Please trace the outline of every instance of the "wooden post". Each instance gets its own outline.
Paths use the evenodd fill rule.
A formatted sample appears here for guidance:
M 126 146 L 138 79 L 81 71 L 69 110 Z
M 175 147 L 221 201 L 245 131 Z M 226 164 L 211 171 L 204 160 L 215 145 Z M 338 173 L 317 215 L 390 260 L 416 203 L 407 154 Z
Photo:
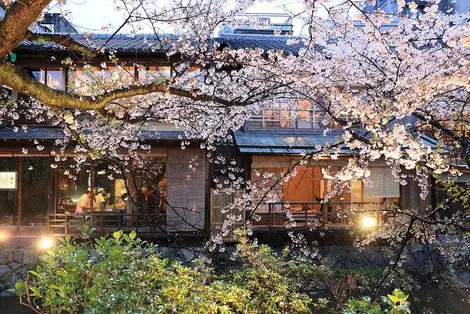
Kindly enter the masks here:
M 100 233 L 101 233 L 105 232 L 103 231 L 104 229 L 104 223 L 103 219 L 104 219 L 103 215 L 100 215 Z
M 22 181 L 23 163 L 23 159 L 19 157 L 18 162 L 18 180 L 17 201 L 17 231 L 20 232 L 21 221 L 22 211 Z
M 272 208 L 273 204 L 271 203 L 268 204 L 269 218 L 269 228 L 270 230 L 273 224 L 274 216 L 273 218 Z
M 127 195 L 127 201 L 125 201 L 125 207 L 126 217 L 128 217 L 127 225 L 130 229 L 132 227 L 133 219 L 134 218 L 133 211 L 133 205 L 131 189 L 134 191 L 134 189 L 132 189 L 132 179 L 130 173 L 131 172 L 125 172 L 125 184 Z M 139 223 L 138 219 L 137 221 L 137 225 Z
M 307 222 L 308 219 L 307 214 L 308 208 L 307 204 L 303 203 L 305 204 L 302 204 L 302 209 L 303 207 L 305 217 L 304 217 L 305 219 L 304 224 L 307 228 L 308 223 Z
M 91 162 L 90 169 L 90 185 L 92 196 L 90 203 L 91 207 L 91 214 L 90 212 L 91 218 L 90 217 L 91 222 L 90 225 L 93 226 L 93 221 L 94 217 L 93 212 L 94 214 L 94 200 L 95 194 L 94 190 L 95 186 L 94 166 L 93 161 L 92 160 Z
M 52 187 L 51 186 L 52 196 L 52 200 L 51 205 L 52 203 L 52 209 L 54 214 L 57 214 L 58 200 L 58 192 L 57 194 L 58 186 L 58 172 L 57 168 L 53 168 L 55 169 L 52 169 L 52 183 L 51 181 Z
M 65 220 L 64 221 L 65 225 L 64 226 L 64 232 L 66 236 L 68 233 L 68 214 L 66 213 L 64 213 Z

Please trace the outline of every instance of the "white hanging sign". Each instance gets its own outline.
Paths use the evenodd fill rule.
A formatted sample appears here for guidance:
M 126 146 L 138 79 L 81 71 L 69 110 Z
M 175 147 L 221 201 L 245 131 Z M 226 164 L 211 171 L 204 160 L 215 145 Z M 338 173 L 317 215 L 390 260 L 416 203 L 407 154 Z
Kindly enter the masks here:
M 0 190 L 16 190 L 18 186 L 18 177 L 17 172 L 0 172 Z

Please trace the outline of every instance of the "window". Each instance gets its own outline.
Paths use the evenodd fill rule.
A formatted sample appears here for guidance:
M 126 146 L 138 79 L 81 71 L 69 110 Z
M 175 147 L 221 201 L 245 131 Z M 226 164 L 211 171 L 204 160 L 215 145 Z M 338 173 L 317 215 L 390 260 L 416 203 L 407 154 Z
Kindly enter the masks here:
M 122 87 L 126 87 L 135 81 L 135 70 L 134 66 L 117 66 L 111 65 L 103 68 L 95 66 L 86 66 L 81 68 L 77 68 L 73 71 L 69 71 L 68 76 L 68 89 L 80 95 L 93 95 L 99 93 L 103 90 L 110 90 Z
M 76 168 L 65 164 L 57 167 L 57 198 L 58 196 L 57 205 L 57 213 L 74 213 L 78 199 L 84 194 L 91 185 L 90 167 L 83 165 L 79 171 L 76 171 Z
M 59 67 L 48 67 L 46 68 L 34 69 L 30 69 L 30 75 L 39 82 L 57 90 L 65 90 L 65 70 Z
M 18 225 L 18 211 L 20 211 L 20 226 L 41 226 L 46 224 L 47 220 L 47 214 L 51 204 L 49 202 L 51 193 L 50 184 L 51 175 L 50 160 L 47 158 L 0 158 L 0 172 L 17 172 L 17 184 L 16 189 L 5 190 L 0 189 L 0 225 L 5 226 L 13 226 Z M 21 205 L 20 207 L 18 196 L 21 195 Z M 22 181 L 20 186 L 20 180 Z
M 323 166 L 298 166 L 296 175 L 290 177 L 288 181 L 281 180 L 270 193 L 272 194 L 268 201 L 276 203 L 275 207 L 278 212 L 282 207 L 282 204 L 287 204 L 288 208 L 293 212 L 300 211 L 319 212 L 326 206 L 333 208 L 338 208 L 345 210 L 353 206 L 358 207 L 365 210 L 373 208 L 373 204 L 377 204 L 386 202 L 391 203 L 395 203 L 399 201 L 400 194 L 399 185 L 391 174 L 389 167 L 370 167 L 371 174 L 370 179 L 373 185 L 367 185 L 360 181 L 353 181 L 350 189 L 346 188 L 339 194 L 335 194 L 331 195 L 334 188 L 331 181 L 324 178 L 321 170 Z M 276 180 L 280 178 L 281 174 L 287 172 L 289 168 L 287 165 L 293 160 L 281 160 L 275 161 L 273 157 L 265 157 L 255 156 L 251 176 L 252 181 L 256 184 L 262 187 L 269 187 L 275 184 Z M 330 167 L 329 171 L 332 176 L 340 168 L 338 167 Z M 266 173 L 274 174 L 273 178 L 267 179 L 263 174 Z M 262 210 L 257 212 L 268 212 L 268 206 L 262 206 Z M 326 203 L 328 204 L 323 206 L 323 201 L 326 200 L 327 196 L 331 196 Z M 278 166 L 273 168 L 277 162 Z
M 49 68 L 49 66 L 46 70 L 47 86 L 57 90 L 65 90 L 65 74 L 63 69 L 58 67 L 54 68 L 54 67 Z
M 18 202 L 17 204 L 18 190 L 16 189 L 0 189 L 0 226 L 13 226 L 17 224 Z M 18 160 L 11 158 L 0 158 L 0 171 L 5 172 L 13 172 L 18 171 Z
M 45 73 L 45 69 L 39 69 L 35 70 L 31 70 L 31 74 L 35 80 L 43 84 L 45 84 L 45 79 L 46 75 Z
M 316 129 L 324 127 L 323 122 L 325 116 L 324 112 L 306 101 L 301 102 L 296 109 L 286 102 L 279 101 L 268 108 L 264 109 L 257 114 L 252 116 L 246 123 L 247 128 L 258 129 L 284 129 L 288 128 L 297 129 Z
M 21 226 L 42 226 L 47 224 L 47 215 L 49 207 L 50 207 L 49 198 L 51 194 L 51 173 L 50 160 L 45 158 L 23 158 L 22 185 L 22 203 Z
M 146 158 L 142 165 L 134 166 L 132 170 L 125 175 L 115 171 L 109 164 L 103 161 L 95 161 L 92 168 L 91 164 L 85 165 L 77 172 L 73 164 L 67 165 L 63 165 L 57 168 L 58 198 L 58 204 L 57 213 L 63 213 L 65 212 L 74 213 L 79 199 L 93 184 L 95 195 L 94 211 L 123 211 L 127 209 L 124 200 L 128 194 L 135 201 L 137 201 L 142 187 L 151 187 L 160 194 L 160 199 L 166 198 L 167 185 L 166 174 L 166 157 L 161 158 Z M 159 207 L 164 208 L 163 200 Z
M 153 81 L 160 81 L 158 80 L 164 81 L 168 80 L 171 76 L 171 67 L 167 66 L 139 66 L 138 71 L 138 77 L 140 82 Z

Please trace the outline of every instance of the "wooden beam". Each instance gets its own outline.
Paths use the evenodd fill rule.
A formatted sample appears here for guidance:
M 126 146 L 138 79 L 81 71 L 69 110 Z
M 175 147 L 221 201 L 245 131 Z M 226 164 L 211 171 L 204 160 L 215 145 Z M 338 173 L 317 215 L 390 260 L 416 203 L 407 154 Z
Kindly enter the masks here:
M 18 159 L 18 180 L 17 199 L 17 230 L 19 233 L 21 224 L 22 208 L 22 181 L 23 163 L 23 159 Z
M 92 196 L 90 203 L 91 206 L 90 211 L 91 209 L 91 224 L 93 224 L 94 203 L 95 191 L 94 193 L 95 183 L 95 172 L 93 160 L 91 160 L 90 171 L 90 185 Z

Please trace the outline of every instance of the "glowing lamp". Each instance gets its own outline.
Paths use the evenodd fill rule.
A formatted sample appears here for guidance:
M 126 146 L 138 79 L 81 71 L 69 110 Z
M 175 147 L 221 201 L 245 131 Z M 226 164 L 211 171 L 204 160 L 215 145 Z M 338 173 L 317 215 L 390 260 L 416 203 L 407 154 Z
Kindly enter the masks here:
M 362 219 L 361 224 L 363 228 L 372 228 L 377 226 L 377 223 L 376 218 L 368 216 L 364 216 Z
M 40 249 L 46 250 L 51 249 L 54 245 L 54 240 L 50 237 L 44 237 L 39 241 L 38 245 Z
M 5 242 L 7 239 L 9 235 L 8 234 L 6 231 L 0 231 L 0 242 Z

